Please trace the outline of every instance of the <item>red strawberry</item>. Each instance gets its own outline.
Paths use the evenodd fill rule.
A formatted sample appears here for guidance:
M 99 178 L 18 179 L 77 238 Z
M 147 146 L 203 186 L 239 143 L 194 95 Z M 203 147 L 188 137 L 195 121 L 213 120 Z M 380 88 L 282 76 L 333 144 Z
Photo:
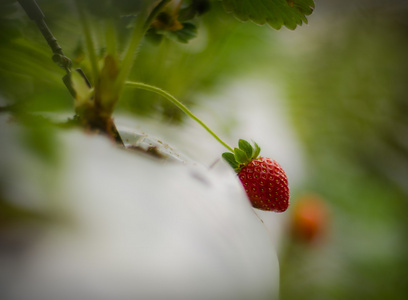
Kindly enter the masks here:
M 263 157 L 259 157 L 260 149 L 258 145 L 254 143 L 255 147 L 252 147 L 247 141 L 239 140 L 239 148 L 235 148 L 233 153 L 224 153 L 223 156 L 238 174 L 238 176 L 244 187 L 253 207 L 263 210 L 279 212 L 283 212 L 289 207 L 289 196 L 288 179 L 283 169 L 275 160 Z
M 290 222 L 292 234 L 296 239 L 309 244 L 320 241 L 327 233 L 327 229 L 330 223 L 330 211 L 324 199 L 315 194 L 308 194 L 300 197 L 296 202 L 293 208 L 291 222 Z
M 268 210 L 278 212 L 283 212 L 288 208 L 289 202 L 289 195 L 288 180 L 286 175 L 281 166 L 274 160 L 268 158 L 260 157 L 259 158 L 251 161 L 246 166 L 242 168 L 238 175 L 244 187 L 253 207 L 264 210 Z

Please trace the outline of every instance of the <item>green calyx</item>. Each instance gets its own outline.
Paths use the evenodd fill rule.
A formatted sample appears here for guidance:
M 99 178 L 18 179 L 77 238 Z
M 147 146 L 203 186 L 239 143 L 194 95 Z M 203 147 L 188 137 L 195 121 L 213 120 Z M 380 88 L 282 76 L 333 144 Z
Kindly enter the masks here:
M 245 166 L 250 162 L 258 158 L 261 150 L 259 146 L 254 142 L 254 147 L 248 142 L 242 139 L 240 139 L 238 143 L 238 148 L 234 148 L 233 153 L 229 152 L 222 153 L 222 156 L 238 174 L 241 169 Z

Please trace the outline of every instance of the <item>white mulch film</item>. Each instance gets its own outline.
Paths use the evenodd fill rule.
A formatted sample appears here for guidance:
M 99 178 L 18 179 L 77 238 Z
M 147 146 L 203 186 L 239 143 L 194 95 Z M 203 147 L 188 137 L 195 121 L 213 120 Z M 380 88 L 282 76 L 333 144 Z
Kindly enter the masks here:
M 252 208 L 238 179 L 226 163 L 217 159 L 224 150 L 201 128 L 194 126 L 176 131 L 169 125 L 136 125 L 127 118 L 114 117 L 126 144 L 154 148 L 169 158 L 160 160 L 142 153 L 120 149 L 102 136 L 87 135 L 78 130 L 60 131 L 57 137 L 57 145 L 60 156 L 56 165 L 48 163 L 28 151 L 21 139 L 18 125 L 8 122 L 8 116 L 4 115 L 0 117 L 0 184 L 3 194 L 22 205 L 54 211 L 64 218 L 62 222 L 39 229 L 17 231 L 17 245 L 24 250 L 17 254 L 7 248 L 14 237 L 0 238 L 0 300 L 67 300 L 92 299 L 201 300 L 278 299 L 279 287 L 279 265 L 276 253 L 279 245 L 279 229 L 283 215 L 259 211 Z M 200 112 L 205 117 L 210 117 L 212 113 Z M 263 149 L 271 148 L 267 143 Z M 215 167 L 208 168 L 215 161 Z M 263 114 L 266 119 L 271 116 Z

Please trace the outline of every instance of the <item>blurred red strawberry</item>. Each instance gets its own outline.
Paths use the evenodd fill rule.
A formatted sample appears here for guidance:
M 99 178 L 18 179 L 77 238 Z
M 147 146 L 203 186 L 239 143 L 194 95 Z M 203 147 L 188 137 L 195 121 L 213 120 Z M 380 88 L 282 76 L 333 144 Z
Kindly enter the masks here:
M 326 233 L 329 221 L 329 213 L 327 205 L 323 199 L 319 196 L 314 194 L 308 194 L 298 198 L 293 205 L 291 223 L 291 232 L 294 238 L 307 243 L 312 243 L 322 238 Z

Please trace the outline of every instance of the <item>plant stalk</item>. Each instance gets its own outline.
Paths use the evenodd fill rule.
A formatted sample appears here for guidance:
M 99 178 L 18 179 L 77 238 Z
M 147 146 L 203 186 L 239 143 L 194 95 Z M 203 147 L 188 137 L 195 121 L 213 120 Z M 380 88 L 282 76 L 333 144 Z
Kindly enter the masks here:
M 114 21 L 112 17 L 109 17 L 105 22 L 105 37 L 106 41 L 107 49 L 108 54 L 110 54 L 114 57 L 116 57 L 117 47 L 115 32 L 115 28 Z
M 90 27 L 83 5 L 80 0 L 75 0 L 76 5 L 78 12 L 82 28 L 83 31 L 85 36 L 85 40 L 91 65 L 93 75 L 93 79 L 95 82 L 98 78 L 99 74 L 98 62 L 94 44 L 92 39 Z
M 132 36 L 125 54 L 123 60 L 121 64 L 121 68 L 116 81 L 116 87 L 119 93 L 120 93 L 130 72 L 134 60 L 139 46 L 145 34 L 156 17 L 165 6 L 171 0 L 162 0 L 151 12 L 144 23 L 143 21 L 143 17 L 139 16 L 138 21 L 135 25 Z
M 165 98 L 171 102 L 175 105 L 181 110 L 198 123 L 220 143 L 231 152 L 234 152 L 233 148 L 227 144 L 220 138 L 202 121 L 196 116 L 183 104 L 173 96 L 169 93 L 157 87 L 150 85 L 138 82 L 126 81 L 126 85 L 136 88 L 149 91 L 157 94 Z

